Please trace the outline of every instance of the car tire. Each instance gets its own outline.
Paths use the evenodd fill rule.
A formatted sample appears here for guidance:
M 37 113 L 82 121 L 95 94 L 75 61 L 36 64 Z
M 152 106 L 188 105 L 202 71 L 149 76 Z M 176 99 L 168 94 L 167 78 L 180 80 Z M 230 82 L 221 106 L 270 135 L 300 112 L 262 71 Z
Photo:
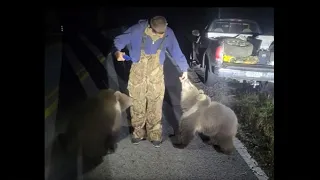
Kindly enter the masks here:
M 190 69 L 191 68 L 194 66 L 195 66 L 192 54 L 193 54 L 192 51 L 189 55 L 189 59 L 187 61 L 189 65 Z
M 202 82 L 205 83 L 207 82 L 209 73 L 209 57 L 207 53 L 205 52 L 203 55 L 203 59 L 201 67 L 202 71 L 202 72 L 198 74 Z
M 205 54 L 207 53 L 204 53 L 202 57 L 203 57 L 203 61 L 199 64 L 195 66 L 191 67 L 191 68 L 197 75 L 199 79 L 202 83 L 206 83 L 208 75 L 208 69 L 206 68 L 207 66 L 207 64 L 205 60 Z M 206 66 L 203 65 L 206 63 Z
M 205 67 L 204 77 L 204 81 L 202 82 L 207 83 L 209 74 L 209 64 L 208 59 L 209 61 L 207 54 L 206 55 L 205 61 L 205 65 L 204 69 Z
M 224 53 L 231 56 L 238 57 L 246 57 L 251 55 L 253 51 L 253 46 L 250 42 L 246 41 L 236 38 L 226 38 L 222 41 L 224 48 Z
M 270 51 L 273 52 L 274 52 L 274 42 L 272 42 L 269 48 Z

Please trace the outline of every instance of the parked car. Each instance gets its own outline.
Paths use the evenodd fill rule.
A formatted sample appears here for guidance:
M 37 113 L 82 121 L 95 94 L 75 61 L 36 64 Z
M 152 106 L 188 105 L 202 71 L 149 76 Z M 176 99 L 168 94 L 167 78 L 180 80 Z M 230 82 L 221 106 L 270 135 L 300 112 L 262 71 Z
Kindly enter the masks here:
M 263 35 L 259 26 L 255 21 L 244 19 L 214 19 L 201 32 L 198 30 L 193 30 L 192 34 L 195 38 L 192 43 L 192 51 L 190 54 L 190 66 L 199 65 L 203 73 L 202 78 L 205 84 L 208 80 L 208 76 L 212 73 L 219 77 L 237 80 L 240 82 L 246 81 L 251 83 L 255 86 L 259 84 L 264 84 L 267 82 L 274 82 L 274 35 Z

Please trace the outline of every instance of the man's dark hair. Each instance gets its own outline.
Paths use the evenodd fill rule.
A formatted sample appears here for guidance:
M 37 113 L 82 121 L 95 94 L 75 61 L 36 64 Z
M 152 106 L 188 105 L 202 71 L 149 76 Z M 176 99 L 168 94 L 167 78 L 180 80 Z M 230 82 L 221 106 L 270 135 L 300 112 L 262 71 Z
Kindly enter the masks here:
M 161 16 L 157 16 L 153 17 L 150 21 L 150 24 L 151 28 L 155 30 L 156 32 L 163 33 L 165 32 L 167 25 L 167 21 L 165 17 Z

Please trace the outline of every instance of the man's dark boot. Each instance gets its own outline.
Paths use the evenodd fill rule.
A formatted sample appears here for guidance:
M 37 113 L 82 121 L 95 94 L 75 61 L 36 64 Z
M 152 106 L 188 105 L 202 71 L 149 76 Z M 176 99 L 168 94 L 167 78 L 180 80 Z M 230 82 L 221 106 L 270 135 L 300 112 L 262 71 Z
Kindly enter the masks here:
M 131 142 L 136 145 L 140 143 L 139 142 L 144 140 L 144 138 L 133 138 L 132 137 Z
M 152 141 L 153 146 L 157 148 L 160 147 L 161 141 Z

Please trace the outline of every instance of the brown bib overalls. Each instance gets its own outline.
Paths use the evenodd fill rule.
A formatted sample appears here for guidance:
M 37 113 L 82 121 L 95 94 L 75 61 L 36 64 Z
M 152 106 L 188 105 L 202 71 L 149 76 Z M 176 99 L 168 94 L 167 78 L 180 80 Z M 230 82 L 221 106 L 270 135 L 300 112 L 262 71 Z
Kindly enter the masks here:
M 162 141 L 162 126 L 161 122 L 162 116 L 162 107 L 164 96 L 165 89 L 163 69 L 163 65 L 160 64 L 160 55 L 165 37 L 157 40 L 162 41 L 156 53 L 157 54 L 146 54 L 144 50 L 147 35 L 144 30 L 142 39 L 141 48 L 141 55 L 140 60 L 136 63 L 132 64 L 129 76 L 128 87 L 129 94 L 133 100 L 133 104 L 130 109 L 132 127 L 134 128 L 133 135 L 134 138 L 145 138 L 146 136 L 149 141 Z

